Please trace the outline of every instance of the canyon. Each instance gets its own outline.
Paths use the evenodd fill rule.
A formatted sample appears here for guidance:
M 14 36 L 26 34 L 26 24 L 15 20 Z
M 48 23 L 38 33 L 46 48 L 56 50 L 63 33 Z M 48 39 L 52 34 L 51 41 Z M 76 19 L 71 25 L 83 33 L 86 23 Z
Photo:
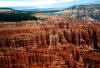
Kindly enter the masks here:
M 32 20 L 34 21 L 13 22 L 1 22 L 0 25 L 0 68 L 100 68 L 100 22 L 91 21 L 91 22 L 76 20 L 78 19 L 71 19 L 67 17 L 49 16 L 48 17 L 42 16 L 44 17 L 39 16 L 45 21 L 38 20 L 36 21 Z

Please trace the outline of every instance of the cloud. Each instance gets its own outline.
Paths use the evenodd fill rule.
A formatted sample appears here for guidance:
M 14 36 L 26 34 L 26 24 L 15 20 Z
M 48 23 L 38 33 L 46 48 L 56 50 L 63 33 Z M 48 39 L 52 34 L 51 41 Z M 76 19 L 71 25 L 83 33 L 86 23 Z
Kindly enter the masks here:
M 3 0 L 1 1 L 0 2 L 0 7 L 4 7 L 15 6 L 42 6 L 55 4 L 65 2 L 69 2 L 74 0 Z

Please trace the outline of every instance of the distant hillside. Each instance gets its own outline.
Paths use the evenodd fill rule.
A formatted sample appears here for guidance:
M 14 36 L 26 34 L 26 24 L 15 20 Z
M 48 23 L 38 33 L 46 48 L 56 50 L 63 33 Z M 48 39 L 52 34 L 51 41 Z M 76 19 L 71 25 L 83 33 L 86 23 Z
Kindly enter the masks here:
M 62 11 L 55 13 L 56 15 L 61 16 L 65 16 L 78 19 L 90 21 L 100 21 L 100 4 L 91 4 L 89 5 L 81 5 L 75 6 L 65 9 Z
M 11 8 L 0 8 L 0 23 L 1 21 L 4 22 L 14 22 L 21 21 L 34 20 L 38 20 L 38 18 L 34 16 L 31 16 L 35 13 L 33 12 L 29 12 L 25 11 L 15 10 Z
M 11 12 L 16 11 L 14 9 L 10 8 L 0 8 L 0 13 L 3 12 Z
M 22 11 L 29 11 L 37 13 L 50 13 L 59 12 L 60 10 L 61 9 L 53 8 L 39 8 L 35 9 L 26 9 Z
M 23 12 L 27 12 L 40 13 L 52 13 L 61 11 L 63 9 L 53 8 L 31 8 L 31 9 L 27 7 L 26 8 L 24 7 L 17 7 L 13 8 L 15 7 L 7 8 L 3 7 L 5 8 L 0 8 L 0 13 L 3 12 L 19 12 L 19 11 Z

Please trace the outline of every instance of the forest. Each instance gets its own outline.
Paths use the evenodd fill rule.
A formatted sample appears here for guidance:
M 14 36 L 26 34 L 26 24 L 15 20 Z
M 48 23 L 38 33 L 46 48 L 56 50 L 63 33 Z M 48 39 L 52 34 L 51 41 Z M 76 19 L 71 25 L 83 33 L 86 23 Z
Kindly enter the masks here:
M 5 13 L 0 13 L 0 21 L 7 22 L 17 22 L 29 20 L 37 20 L 38 18 L 34 16 L 32 16 L 32 12 L 23 12 L 19 11 L 21 12 L 5 12 L 7 13 L 3 12 Z

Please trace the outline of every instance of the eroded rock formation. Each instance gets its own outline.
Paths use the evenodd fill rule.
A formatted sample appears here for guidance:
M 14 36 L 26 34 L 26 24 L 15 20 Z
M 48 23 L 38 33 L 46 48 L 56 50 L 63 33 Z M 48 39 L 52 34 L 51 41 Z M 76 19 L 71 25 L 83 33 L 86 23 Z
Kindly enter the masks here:
M 100 68 L 100 53 L 98 49 L 100 49 L 100 23 L 98 22 L 91 22 L 75 20 L 63 17 L 56 17 L 54 18 L 50 17 L 49 16 L 48 21 L 37 21 L 25 22 L 24 24 L 20 23 L 21 24 L 12 23 L 14 24 L 10 23 L 0 24 L 0 67 L 3 68 Z

